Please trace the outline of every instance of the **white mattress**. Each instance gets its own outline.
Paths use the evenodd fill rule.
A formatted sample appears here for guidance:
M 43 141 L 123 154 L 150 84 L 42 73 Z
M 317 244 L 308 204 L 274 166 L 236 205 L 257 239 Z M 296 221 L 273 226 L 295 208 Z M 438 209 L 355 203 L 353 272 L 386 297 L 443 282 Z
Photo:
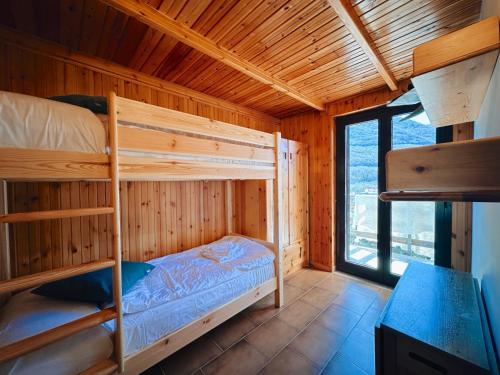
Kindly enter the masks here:
M 98 326 L 64 339 L 39 350 L 0 365 L 0 374 L 43 375 L 47 374 L 70 375 L 81 372 L 88 368 L 90 364 L 95 364 L 109 357 L 113 351 L 112 332 L 102 326 Z M 32 294 L 29 290 L 16 295 L 10 299 L 6 306 L 0 310 L 0 347 L 11 343 L 99 311 L 94 305 L 90 304 L 54 300 Z
M 36 97 L 15 93 L 0 91 L 0 147 L 59 150 L 85 152 L 100 153 L 106 152 L 106 132 L 104 126 L 97 116 L 87 109 L 73 105 Z
M 127 356 L 164 336 L 205 315 L 217 307 L 227 303 L 251 289 L 274 277 L 273 253 L 262 245 L 244 238 L 231 236 L 198 248 L 150 261 L 157 267 L 123 298 L 125 307 L 134 312 L 125 314 L 123 319 L 125 350 Z M 110 356 L 112 352 L 112 342 L 110 336 L 114 328 L 114 321 L 79 334 L 0 366 L 0 374 L 70 374 L 78 372 Z M 24 292 L 11 299 L 0 315 L 0 346 L 31 335 L 49 327 L 56 326 L 96 311 L 92 305 L 52 300 Z

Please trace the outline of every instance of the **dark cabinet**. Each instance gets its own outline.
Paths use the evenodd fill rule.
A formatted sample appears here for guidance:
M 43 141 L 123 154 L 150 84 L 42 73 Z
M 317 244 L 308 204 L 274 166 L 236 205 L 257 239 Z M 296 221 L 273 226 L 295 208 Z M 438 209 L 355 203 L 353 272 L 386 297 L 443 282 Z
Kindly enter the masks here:
M 375 328 L 376 368 L 378 375 L 406 374 L 411 375 L 436 375 L 449 374 L 466 375 L 497 374 L 498 370 L 493 351 L 490 334 L 477 281 L 470 274 L 420 263 L 412 263 L 400 279 Z

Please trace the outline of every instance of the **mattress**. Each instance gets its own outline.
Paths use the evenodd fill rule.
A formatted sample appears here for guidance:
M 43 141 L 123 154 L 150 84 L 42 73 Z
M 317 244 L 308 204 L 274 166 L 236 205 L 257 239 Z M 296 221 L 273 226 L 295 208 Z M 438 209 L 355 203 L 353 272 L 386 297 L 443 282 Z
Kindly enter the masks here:
M 192 322 L 274 277 L 274 255 L 270 250 L 256 242 L 238 236 L 228 236 L 213 243 L 150 261 L 156 267 L 123 297 L 124 314 L 123 321 L 125 354 L 129 355 Z M 0 366 L 0 374 L 69 374 L 76 373 L 110 356 L 113 349 L 111 337 L 114 327 L 114 320 L 46 347 Z M 97 311 L 97 307 L 87 304 L 52 300 L 23 291 L 11 299 L 0 315 L 0 346 L 34 334 L 48 327 L 56 326 Z
M 111 356 L 113 349 L 112 332 L 102 326 L 98 326 L 61 340 L 46 347 L 0 365 L 0 374 L 41 375 L 49 374 L 70 375 L 81 372 L 88 368 L 90 364 L 95 364 Z M 24 291 L 11 298 L 5 307 L 0 310 L 0 346 L 4 346 L 19 340 L 58 326 L 99 311 L 97 307 L 91 304 L 54 300 L 32 294 L 30 291 Z
M 17 148 L 42 149 L 100 153 L 106 153 L 106 132 L 101 120 L 89 110 L 77 106 L 46 99 L 15 93 L 0 91 L 0 148 Z

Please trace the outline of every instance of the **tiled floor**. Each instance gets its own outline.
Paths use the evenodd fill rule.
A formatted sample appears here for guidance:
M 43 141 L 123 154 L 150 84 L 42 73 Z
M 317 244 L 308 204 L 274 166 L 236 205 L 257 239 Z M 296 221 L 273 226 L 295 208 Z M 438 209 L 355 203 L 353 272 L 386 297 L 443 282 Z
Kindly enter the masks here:
M 387 300 L 391 290 L 338 273 L 333 274 L 305 269 L 285 280 L 285 306 L 280 309 L 274 308 L 274 297 L 270 295 L 146 372 L 147 375 L 164 375 L 259 374 L 357 374 L 361 375 L 374 374 L 374 324 Z

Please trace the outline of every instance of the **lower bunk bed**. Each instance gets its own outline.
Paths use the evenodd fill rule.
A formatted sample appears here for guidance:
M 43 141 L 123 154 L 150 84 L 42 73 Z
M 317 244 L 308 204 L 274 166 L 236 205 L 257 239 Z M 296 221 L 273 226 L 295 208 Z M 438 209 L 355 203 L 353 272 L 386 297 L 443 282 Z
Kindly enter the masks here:
M 217 241 L 175 254 L 169 255 L 149 261 L 154 268 L 123 296 L 123 333 L 126 374 L 137 374 L 152 366 L 278 288 L 275 272 L 273 244 L 237 235 L 228 235 Z M 99 373 L 99 365 L 113 354 L 113 340 L 114 322 L 110 321 L 99 326 L 86 330 L 23 356 L 0 365 L 0 374 L 56 374 Z M 0 317 L 0 347 L 98 311 L 95 305 L 80 302 L 56 300 L 33 294 L 28 290 L 14 295 L 2 310 Z

